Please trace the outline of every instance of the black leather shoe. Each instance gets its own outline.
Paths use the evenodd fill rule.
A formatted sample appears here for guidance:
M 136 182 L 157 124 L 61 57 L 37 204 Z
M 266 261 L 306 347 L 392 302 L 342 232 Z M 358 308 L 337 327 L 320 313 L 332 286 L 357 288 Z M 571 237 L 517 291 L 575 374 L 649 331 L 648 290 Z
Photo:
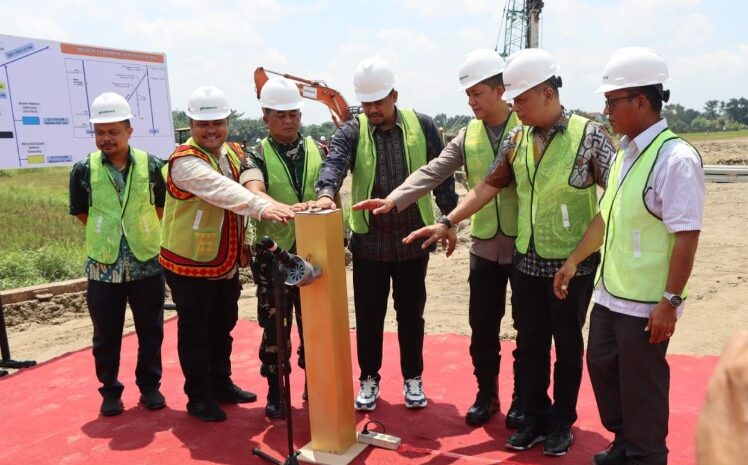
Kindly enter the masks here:
M 151 410 L 158 410 L 164 408 L 166 404 L 165 398 L 159 390 L 150 391 L 141 393 L 139 401 L 140 404 L 144 405 L 146 409 Z
M 102 402 L 100 409 L 100 413 L 104 416 L 110 417 L 120 415 L 123 411 L 123 403 L 119 397 L 105 397 Z
M 513 400 L 509 410 L 506 415 L 506 419 L 505 421 L 507 429 L 520 429 L 524 421 L 524 413 L 520 407 L 518 400 L 515 398 Z
M 286 417 L 284 410 L 283 412 L 282 404 L 278 401 L 271 401 L 269 400 L 265 408 L 265 414 L 267 418 L 274 419 L 285 419 Z
M 257 401 L 257 395 L 251 392 L 243 390 L 233 383 L 229 385 L 229 386 L 214 393 L 214 398 L 218 401 L 235 404 L 240 403 L 249 403 Z
M 225 421 L 227 417 L 225 412 L 219 407 L 217 403 L 211 400 L 206 401 L 191 401 L 187 403 L 187 410 L 188 414 L 200 420 L 208 422 L 216 422 Z
M 625 444 L 618 442 L 612 442 L 606 450 L 601 451 L 594 455 L 592 462 L 593 465 L 623 465 L 627 463 L 627 458 Z
M 546 439 L 544 429 L 538 423 L 532 422 L 526 422 L 521 426 L 519 430 L 509 437 L 505 444 L 505 447 L 512 450 L 522 451 L 527 450 Z
M 499 401 L 490 395 L 486 395 L 479 391 L 477 395 L 474 403 L 469 409 L 465 418 L 467 424 L 475 426 L 479 426 L 487 423 L 491 416 L 499 410 Z
M 547 436 L 544 443 L 544 455 L 549 456 L 561 456 L 566 454 L 569 450 L 573 441 L 573 435 L 571 429 L 571 427 L 563 425 L 556 425 Z

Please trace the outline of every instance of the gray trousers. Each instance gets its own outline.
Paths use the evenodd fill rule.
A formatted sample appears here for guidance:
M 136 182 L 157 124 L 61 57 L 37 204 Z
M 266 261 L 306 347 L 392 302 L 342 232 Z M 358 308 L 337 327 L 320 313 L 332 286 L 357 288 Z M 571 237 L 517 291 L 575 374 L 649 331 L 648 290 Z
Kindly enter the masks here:
M 649 332 L 644 332 L 648 319 L 616 313 L 601 305 L 595 303 L 590 316 L 590 325 L 587 355 L 587 365 L 602 423 L 606 429 L 615 434 L 615 442 L 625 444 L 629 463 L 640 465 L 667 465 L 666 437 L 668 432 L 670 370 L 665 357 L 669 340 L 656 344 L 649 344 Z

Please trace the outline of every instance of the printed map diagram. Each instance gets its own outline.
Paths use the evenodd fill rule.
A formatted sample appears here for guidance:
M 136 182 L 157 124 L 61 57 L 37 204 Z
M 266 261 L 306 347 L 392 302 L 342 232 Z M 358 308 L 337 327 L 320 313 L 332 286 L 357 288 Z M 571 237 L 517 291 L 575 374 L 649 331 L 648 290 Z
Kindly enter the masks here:
M 75 162 L 96 149 L 93 137 L 93 128 L 89 121 L 89 109 L 94 98 L 104 92 L 116 92 L 126 98 L 133 112 L 131 145 L 166 159 L 174 146 L 173 130 L 166 61 L 164 55 L 70 44 L 0 35 L 0 169 L 48 166 Z

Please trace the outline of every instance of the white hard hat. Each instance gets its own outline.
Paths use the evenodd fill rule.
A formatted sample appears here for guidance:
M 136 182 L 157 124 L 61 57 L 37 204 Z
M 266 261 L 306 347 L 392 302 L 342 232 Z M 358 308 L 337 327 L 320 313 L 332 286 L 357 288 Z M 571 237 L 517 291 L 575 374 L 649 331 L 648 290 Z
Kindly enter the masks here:
M 130 107 L 126 99 L 119 94 L 112 92 L 106 92 L 96 97 L 92 103 L 90 114 L 90 122 L 94 124 L 101 123 L 110 123 L 128 120 L 133 117 Z
M 395 74 L 387 62 L 380 58 L 371 58 L 363 61 L 357 66 L 354 72 L 354 89 L 356 97 L 362 103 L 377 101 L 385 97 L 394 89 L 395 81 Z
M 602 93 L 625 88 L 661 84 L 670 80 L 667 66 L 663 58 L 652 49 L 644 47 L 626 47 L 614 51 L 604 68 L 602 84 L 596 91 Z
M 200 121 L 210 121 L 223 119 L 228 117 L 231 113 L 226 96 L 222 90 L 212 85 L 202 86 L 195 89 L 191 94 L 188 100 L 188 105 L 186 113 L 190 119 Z
M 509 57 L 503 73 L 503 79 L 505 90 L 503 97 L 504 100 L 511 100 L 528 90 L 544 82 L 554 76 L 558 76 L 559 68 L 549 53 L 543 49 L 535 48 L 530 48 L 521 50 Z
M 459 69 L 459 80 L 460 84 L 459 91 L 463 91 L 484 80 L 502 73 L 506 67 L 503 59 L 496 51 L 489 49 L 477 49 L 469 53 L 464 57 Z
M 260 107 L 283 111 L 294 110 L 302 108 L 304 104 L 298 89 L 290 80 L 282 77 L 275 77 L 268 80 L 261 89 L 260 98 Z

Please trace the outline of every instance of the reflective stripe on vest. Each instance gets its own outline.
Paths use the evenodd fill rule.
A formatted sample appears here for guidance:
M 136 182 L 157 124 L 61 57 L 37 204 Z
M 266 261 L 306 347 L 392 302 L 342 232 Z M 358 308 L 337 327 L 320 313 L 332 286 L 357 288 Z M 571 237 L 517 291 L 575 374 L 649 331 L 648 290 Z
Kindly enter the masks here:
M 121 202 L 109 170 L 102 163 L 102 151 L 92 152 L 89 156 L 91 191 L 91 201 L 86 228 L 86 245 L 87 255 L 95 261 L 106 264 L 113 264 L 119 256 L 121 238 L 123 233 L 130 248 L 137 259 L 143 262 L 158 256 L 161 231 L 161 226 L 155 209 L 152 188 L 150 181 L 147 152 L 131 148 L 133 162 L 130 167 L 125 185 L 125 193 Z
M 659 302 L 666 287 L 672 253 L 676 236 L 668 232 L 662 220 L 648 210 L 644 198 L 652 171 L 664 144 L 673 140 L 683 141 L 669 129 L 664 129 L 640 154 L 621 180 L 624 152 L 619 150 L 608 177 L 608 186 L 600 202 L 600 212 L 605 224 L 605 238 L 602 250 L 602 261 L 597 273 L 597 279 L 602 278 L 606 290 L 614 296 L 623 299 L 654 304 Z M 685 288 L 682 296 L 688 295 Z
M 531 240 L 539 256 L 546 259 L 566 259 L 581 239 L 597 210 L 596 184 L 580 189 L 571 185 L 570 180 L 589 119 L 573 114 L 569 120 L 565 130 L 554 135 L 537 165 L 535 165 L 533 136 L 526 125 L 523 129 L 521 139 L 517 146 L 512 166 L 514 172 L 519 202 L 517 248 L 520 253 L 526 253 Z
M 263 152 L 265 159 L 268 179 L 267 188 L 267 194 L 277 201 L 290 205 L 300 202 L 304 202 L 317 199 L 314 186 L 318 178 L 322 162 L 322 158 L 316 143 L 310 136 L 304 140 L 304 169 L 301 183 L 303 191 L 301 196 L 296 192 L 291 175 L 286 164 L 266 137 L 262 142 Z M 291 251 L 295 243 L 295 229 L 294 222 L 290 221 L 286 224 L 251 219 L 256 229 L 255 242 L 259 243 L 263 236 L 269 236 L 282 248 L 287 251 Z
M 366 116 L 362 114 L 358 116 L 359 124 L 359 134 L 356 152 L 356 158 L 352 176 L 352 204 L 370 198 L 374 183 L 377 155 L 375 146 Z M 397 126 L 402 131 L 405 159 L 409 174 L 427 163 L 427 146 L 426 139 L 415 111 L 408 109 L 398 109 L 402 126 Z M 369 210 L 363 211 L 351 211 L 349 218 L 351 230 L 356 233 L 363 234 L 367 233 L 369 229 Z M 421 218 L 425 226 L 434 223 L 434 215 L 430 193 L 418 199 L 417 204 Z
M 167 177 L 167 193 L 164 211 L 160 261 L 163 267 L 179 275 L 197 277 L 220 278 L 232 271 L 237 264 L 242 262 L 242 247 L 245 229 L 243 218 L 228 210 L 215 206 L 188 192 L 181 190 L 171 182 L 170 168 Z M 191 138 L 171 155 L 169 164 L 183 156 L 195 156 L 205 161 L 215 170 L 223 175 L 215 158 L 201 148 Z M 239 178 L 242 151 L 239 145 L 234 143 L 228 143 L 224 145 L 227 150 L 231 179 L 238 182 Z
M 471 221 L 471 236 L 480 239 L 492 239 L 499 230 L 504 236 L 517 237 L 517 214 L 518 204 L 516 188 L 516 183 L 512 182 L 510 186 L 503 188 L 497 196 L 472 216 Z M 473 119 L 467 125 L 463 148 L 468 186 L 472 189 L 481 182 L 495 157 L 495 153 L 484 124 L 481 120 Z M 504 137 L 519 123 L 516 113 L 511 112 L 499 141 L 503 141 Z

